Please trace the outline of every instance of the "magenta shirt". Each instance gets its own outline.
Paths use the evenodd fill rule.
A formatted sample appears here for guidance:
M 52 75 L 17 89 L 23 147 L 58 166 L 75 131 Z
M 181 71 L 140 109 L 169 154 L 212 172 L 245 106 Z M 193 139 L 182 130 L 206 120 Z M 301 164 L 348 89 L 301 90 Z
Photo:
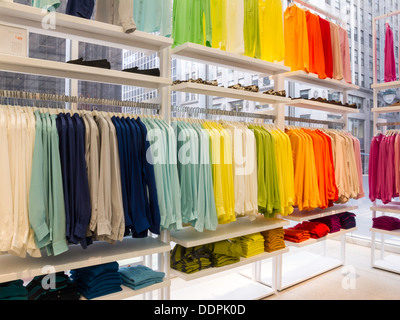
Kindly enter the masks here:
M 389 24 L 387 22 L 386 25 L 385 46 L 385 82 L 397 81 L 396 68 L 395 58 L 394 51 L 394 47 L 393 32 Z

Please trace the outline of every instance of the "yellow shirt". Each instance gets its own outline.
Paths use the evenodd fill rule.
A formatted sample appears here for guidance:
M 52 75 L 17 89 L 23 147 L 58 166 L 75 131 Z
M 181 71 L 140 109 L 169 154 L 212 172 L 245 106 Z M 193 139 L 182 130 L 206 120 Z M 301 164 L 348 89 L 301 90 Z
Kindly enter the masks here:
M 259 13 L 260 33 L 261 55 L 262 60 L 273 62 L 276 61 L 283 61 L 285 58 L 285 51 L 284 32 L 281 0 L 259 0 Z
M 211 10 L 212 35 L 212 47 L 224 50 L 226 50 L 227 40 L 227 23 L 226 19 L 227 7 L 227 0 L 210 0 Z

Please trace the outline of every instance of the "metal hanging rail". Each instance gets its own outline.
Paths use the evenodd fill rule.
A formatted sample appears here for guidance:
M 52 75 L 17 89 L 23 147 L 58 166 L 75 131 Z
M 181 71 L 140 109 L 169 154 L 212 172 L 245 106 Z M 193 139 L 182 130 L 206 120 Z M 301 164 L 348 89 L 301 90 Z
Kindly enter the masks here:
M 268 115 L 255 113 L 240 112 L 236 111 L 231 111 L 216 109 L 208 109 L 196 107 L 184 106 L 177 106 L 173 107 L 173 112 L 179 112 L 190 113 L 210 115 L 216 115 L 227 116 L 247 118 L 252 118 L 268 120 L 275 120 L 276 117 L 272 115 Z
M 292 0 L 292 3 L 297 3 L 312 10 L 329 18 L 337 21 L 338 23 L 343 24 L 344 22 L 342 19 L 328 12 L 323 10 L 318 7 L 307 2 L 302 0 Z
M 5 90 L 0 90 L 0 98 L 20 99 L 25 100 L 50 101 L 56 102 L 71 103 L 80 104 L 95 105 L 99 105 L 119 107 L 123 107 L 155 110 L 159 111 L 162 107 L 158 104 L 147 103 L 141 102 L 137 102 L 118 100 L 103 99 L 91 98 L 72 96 L 52 94 L 43 93 L 39 93 L 19 91 Z
M 397 126 L 400 126 L 400 122 L 389 122 L 387 123 L 377 123 L 376 126 L 377 127 L 379 128 L 380 127 Z
M 285 121 L 298 122 L 313 124 L 332 125 L 339 125 L 344 127 L 346 123 L 342 122 L 338 122 L 323 120 L 318 120 L 302 118 L 290 117 L 285 117 Z

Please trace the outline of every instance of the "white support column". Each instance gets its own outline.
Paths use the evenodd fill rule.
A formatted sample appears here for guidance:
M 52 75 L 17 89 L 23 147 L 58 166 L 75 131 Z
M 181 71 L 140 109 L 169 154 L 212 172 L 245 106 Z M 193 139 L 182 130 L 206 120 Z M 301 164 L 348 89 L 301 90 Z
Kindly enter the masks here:
M 70 60 L 74 60 L 79 58 L 79 41 L 77 40 L 71 40 L 70 55 Z M 66 81 L 70 81 L 70 95 L 73 96 L 77 97 L 78 95 L 79 88 L 78 87 L 78 80 L 74 79 L 66 79 Z M 79 106 L 75 103 L 71 103 L 73 104 L 70 104 L 70 109 L 73 110 L 77 110 Z
M 159 94 L 161 94 L 161 114 L 164 120 L 168 123 L 170 122 L 171 112 L 171 90 L 170 86 L 166 86 L 161 89 L 160 90 Z M 160 71 L 161 77 L 172 79 L 171 72 L 171 47 L 166 47 L 168 48 L 163 49 L 159 52 L 160 60 Z
M 280 130 L 284 130 L 285 128 L 285 111 L 286 105 L 284 104 L 274 104 L 273 106 L 275 110 L 275 114 L 274 112 L 276 118 L 274 123 Z M 274 90 L 276 91 L 280 91 L 285 90 L 285 79 L 282 75 L 277 75 L 273 77 L 274 83 Z

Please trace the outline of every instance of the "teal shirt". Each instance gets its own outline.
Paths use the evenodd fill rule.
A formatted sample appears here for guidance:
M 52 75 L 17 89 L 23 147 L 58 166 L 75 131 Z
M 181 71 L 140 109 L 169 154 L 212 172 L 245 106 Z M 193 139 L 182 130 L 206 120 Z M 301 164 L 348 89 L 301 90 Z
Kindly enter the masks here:
M 45 166 L 44 159 L 43 132 L 43 127 L 40 113 L 38 110 L 34 112 L 36 121 L 35 128 L 35 139 L 32 164 L 32 170 L 29 197 L 29 218 L 31 227 L 34 232 L 34 236 L 36 244 L 39 249 L 44 247 L 49 243 L 50 237 L 49 227 L 48 225 L 44 194 L 44 170 Z
M 33 0 L 32 2 L 32 6 L 37 8 L 49 10 L 48 9 L 52 6 L 55 10 L 56 9 L 60 6 L 60 0 Z
M 33 156 L 31 182 L 29 194 L 29 217 L 31 226 L 34 232 L 34 236 L 36 244 L 39 249 L 46 248 L 47 255 L 59 255 L 68 250 L 66 235 L 66 226 L 63 188 L 62 184 L 61 165 L 59 150 L 59 139 L 56 124 L 56 115 L 42 114 L 37 110 L 35 113 L 36 122 L 35 133 L 35 142 Z
M 137 30 L 150 33 L 158 33 L 163 36 L 167 37 L 171 37 L 172 33 L 172 0 L 134 0 L 134 18 L 137 28 Z

